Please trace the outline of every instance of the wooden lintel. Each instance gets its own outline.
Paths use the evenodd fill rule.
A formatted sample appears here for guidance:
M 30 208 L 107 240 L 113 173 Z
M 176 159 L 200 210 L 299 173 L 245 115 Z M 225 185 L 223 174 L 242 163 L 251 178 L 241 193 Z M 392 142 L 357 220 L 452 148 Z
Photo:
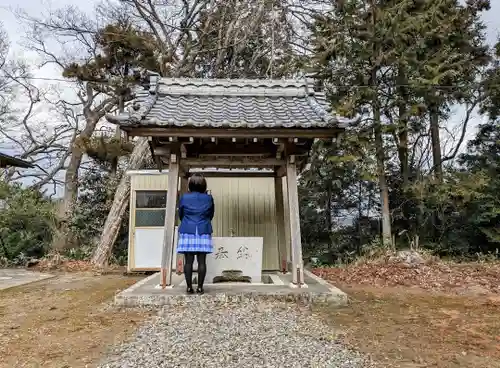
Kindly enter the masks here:
M 203 176 L 207 178 L 220 178 L 218 177 L 225 178 L 234 177 L 239 178 L 243 178 L 266 177 L 274 177 L 274 172 L 259 171 L 237 172 L 233 172 L 221 171 L 219 172 L 202 172 Z M 193 168 L 194 172 L 195 171 L 197 170 Z
M 195 137 L 189 136 L 180 137 L 174 136 L 157 136 L 153 135 L 152 137 L 155 138 L 159 146 L 169 145 L 174 144 L 182 144 L 189 145 L 194 143 L 195 141 Z
M 341 128 L 309 128 L 305 129 L 291 128 L 284 128 L 280 129 L 274 128 L 228 128 L 224 129 L 218 128 L 203 128 L 171 127 L 132 127 L 128 126 L 123 128 L 132 136 L 143 136 L 166 137 L 174 136 L 179 138 L 186 137 L 193 137 L 230 138 L 246 138 L 249 136 L 256 138 L 304 138 L 312 139 L 319 138 L 331 139 L 344 130 Z
M 247 160 L 243 159 L 237 160 L 239 159 L 196 159 L 188 158 L 183 160 L 183 164 L 187 165 L 191 167 L 235 167 L 233 168 L 242 167 L 253 167 L 257 168 L 262 167 L 271 167 L 284 165 L 285 161 L 272 158 L 262 159 L 249 159 Z
M 213 158 L 221 156 L 241 157 L 261 157 L 264 155 L 261 153 L 234 153 L 230 154 L 216 153 L 204 153 L 199 155 L 200 158 Z

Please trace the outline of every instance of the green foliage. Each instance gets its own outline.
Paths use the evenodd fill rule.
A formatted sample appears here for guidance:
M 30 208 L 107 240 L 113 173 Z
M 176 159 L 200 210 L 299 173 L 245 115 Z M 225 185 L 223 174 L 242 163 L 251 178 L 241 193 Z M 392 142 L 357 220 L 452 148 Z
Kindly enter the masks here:
M 103 167 L 107 167 L 121 157 L 129 155 L 133 150 L 134 144 L 130 142 L 125 142 L 119 139 L 102 136 L 100 136 L 87 139 L 79 138 L 78 143 L 87 154 L 91 158 L 97 163 Z
M 499 165 L 500 156 L 498 119 L 500 102 L 500 45 L 492 53 L 485 41 L 481 12 L 489 9 L 489 0 L 460 2 L 456 0 L 388 1 L 345 0 L 317 16 L 311 28 L 314 53 L 312 67 L 328 94 L 333 108 L 340 114 L 363 117 L 357 125 L 350 128 L 346 137 L 349 142 L 340 151 L 330 150 L 313 152 L 311 168 L 302 182 L 301 194 L 311 196 L 313 204 L 302 198 L 303 222 L 306 244 L 311 235 L 331 240 L 327 246 L 323 240 L 311 248 L 310 254 L 329 254 L 331 263 L 340 258 L 347 260 L 370 253 L 380 234 L 380 225 L 376 217 L 381 207 L 377 186 L 387 184 L 392 233 L 396 239 L 396 247 L 403 248 L 419 244 L 440 255 L 457 256 L 470 256 L 478 254 L 498 254 L 500 197 Z M 457 165 L 444 167 L 444 175 L 434 175 L 432 170 L 441 167 L 439 125 L 445 125 L 452 105 L 456 104 L 481 105 L 481 111 L 489 117 L 489 123 L 482 126 Z M 336 221 L 320 219 L 324 215 L 351 219 L 351 224 L 338 226 Z M 431 128 L 433 150 L 421 143 L 429 134 Z M 317 215 L 308 206 L 322 209 Z M 372 136 L 371 126 L 377 128 Z
M 2 204 L 0 211 L 0 258 L 5 258 L 16 263 L 22 263 L 26 258 L 42 256 L 47 252 L 51 244 L 55 223 L 54 206 L 52 202 L 44 197 L 41 193 L 33 190 L 23 188 L 17 184 L 8 184 L 4 182 L 0 182 L 0 200 Z
M 122 22 L 114 24 L 110 24 L 99 30 L 94 36 L 94 40 L 100 51 L 90 62 L 84 64 L 72 63 L 63 71 L 63 76 L 70 78 L 77 78 L 84 81 L 102 82 L 103 83 L 109 82 L 111 76 L 125 78 L 129 76 L 130 68 L 133 65 L 139 64 L 152 70 L 157 69 L 155 39 L 149 34 L 139 30 L 131 24 Z
M 153 71 L 159 71 L 159 56 L 155 38 L 150 33 L 142 31 L 127 21 L 119 21 L 101 28 L 93 37 L 98 51 L 92 59 L 83 63 L 73 62 L 64 69 L 63 76 L 67 78 L 74 78 L 89 83 L 94 90 L 121 97 L 125 101 L 132 100 L 131 85 L 141 83 L 141 73 L 136 68 L 140 68 Z
M 366 236 L 362 234 L 367 226 L 366 222 L 360 221 L 358 232 L 359 238 L 352 237 L 348 239 L 345 226 L 339 226 L 338 219 L 345 217 L 346 213 L 350 214 L 354 218 L 363 218 L 369 215 L 369 208 L 373 206 L 375 193 L 373 159 L 366 154 L 366 150 L 363 145 L 363 139 L 354 134 L 348 134 L 337 144 L 319 141 L 314 145 L 311 157 L 311 164 L 301 175 L 299 182 L 299 188 L 302 237 L 306 254 L 320 256 L 325 259 L 334 260 L 346 257 L 354 249 L 360 249 L 365 242 L 371 242 L 372 235 Z
M 122 172 L 116 173 L 119 175 L 112 175 L 107 172 L 100 170 L 91 170 L 84 175 L 80 183 L 80 191 L 74 215 L 70 224 L 70 228 L 77 238 L 78 248 L 70 249 L 68 254 L 71 258 L 80 259 L 88 259 L 92 253 L 100 235 L 113 201 L 116 188 L 121 178 Z M 111 262 L 125 263 L 128 244 L 128 209 L 124 216 L 118 237 L 114 247 Z

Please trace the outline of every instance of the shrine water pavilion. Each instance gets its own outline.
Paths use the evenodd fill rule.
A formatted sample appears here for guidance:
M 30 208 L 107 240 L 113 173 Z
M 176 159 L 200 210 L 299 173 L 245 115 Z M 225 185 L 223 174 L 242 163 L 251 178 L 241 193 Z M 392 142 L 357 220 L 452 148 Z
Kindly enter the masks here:
M 189 172 L 219 168 L 224 170 L 225 175 L 235 169 L 234 175 L 273 177 L 274 182 L 276 221 L 278 241 L 266 246 L 275 247 L 280 261 L 280 272 L 291 273 L 292 284 L 298 287 L 304 286 L 304 268 L 301 239 L 297 176 L 306 164 L 309 152 L 315 139 L 336 139 L 349 123 L 347 119 L 333 115 L 328 111 L 325 95 L 315 91 L 311 80 L 191 79 L 160 78 L 156 75 L 149 75 L 149 85 L 137 92 L 133 107 L 126 112 L 107 116 L 108 121 L 119 126 L 129 137 L 148 137 L 151 151 L 159 172 L 165 171 L 167 186 L 161 264 L 161 286 L 171 285 L 175 262 L 175 249 L 176 209 L 179 192 L 185 191 Z M 217 218 L 217 199 L 214 195 L 216 206 Z

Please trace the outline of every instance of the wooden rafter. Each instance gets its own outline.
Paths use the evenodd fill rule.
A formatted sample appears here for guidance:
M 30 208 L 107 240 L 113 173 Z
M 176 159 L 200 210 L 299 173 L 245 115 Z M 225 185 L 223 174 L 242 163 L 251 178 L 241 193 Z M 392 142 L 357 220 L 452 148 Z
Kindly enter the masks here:
M 306 129 L 288 128 L 283 128 L 279 129 L 273 128 L 249 128 L 245 129 L 241 128 L 228 129 L 212 128 L 173 127 L 122 126 L 123 130 L 127 131 L 130 136 L 174 137 L 196 137 L 200 138 L 204 137 L 219 138 L 246 138 L 250 137 L 259 139 L 264 138 L 303 138 L 314 139 L 319 138 L 330 139 L 334 138 L 343 131 L 342 129 L 322 128 L 310 128 Z

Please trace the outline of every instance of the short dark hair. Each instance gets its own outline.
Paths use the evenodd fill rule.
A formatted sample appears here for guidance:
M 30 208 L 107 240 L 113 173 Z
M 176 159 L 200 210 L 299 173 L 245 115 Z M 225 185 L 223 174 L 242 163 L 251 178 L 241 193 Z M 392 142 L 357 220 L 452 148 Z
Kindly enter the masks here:
M 207 184 L 206 180 L 203 175 L 196 173 L 189 178 L 188 184 L 188 188 L 190 192 L 194 192 L 205 193 L 207 190 Z

